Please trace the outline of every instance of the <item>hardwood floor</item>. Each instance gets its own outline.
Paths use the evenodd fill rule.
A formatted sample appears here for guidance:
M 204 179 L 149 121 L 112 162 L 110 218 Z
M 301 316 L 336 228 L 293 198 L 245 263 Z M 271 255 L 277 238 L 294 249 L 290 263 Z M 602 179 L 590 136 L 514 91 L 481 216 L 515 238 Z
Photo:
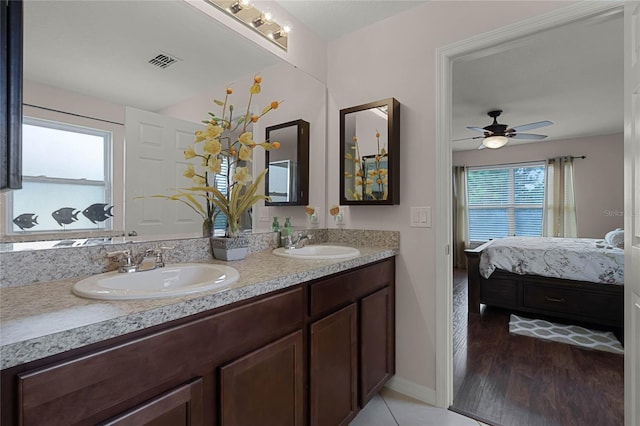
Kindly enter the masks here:
M 467 314 L 466 271 L 457 269 L 454 273 L 453 351 L 454 355 L 454 401 L 451 409 L 490 424 L 504 426 L 570 426 L 575 425 L 622 426 L 624 422 L 623 370 L 624 356 L 604 352 L 584 349 L 569 345 L 522 336 L 510 335 L 508 331 L 509 312 L 494 308 L 486 308 L 479 314 Z

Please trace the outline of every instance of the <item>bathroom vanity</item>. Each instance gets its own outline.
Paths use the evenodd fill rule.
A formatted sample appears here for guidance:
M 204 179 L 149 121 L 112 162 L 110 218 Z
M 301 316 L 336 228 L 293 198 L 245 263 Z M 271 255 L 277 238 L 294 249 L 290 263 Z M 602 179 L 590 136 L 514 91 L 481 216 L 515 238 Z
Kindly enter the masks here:
M 395 251 L 366 248 L 359 258 L 346 261 L 305 261 L 278 258 L 267 252 L 255 254 L 233 265 L 245 276 L 236 289 L 214 295 L 149 302 L 156 314 L 164 309 L 201 311 L 92 343 L 4 368 L 1 378 L 2 404 L 1 425 L 226 425 L 303 425 L 326 426 L 347 424 L 394 373 L 395 338 L 394 333 Z M 114 316 L 113 321 L 145 322 L 144 313 L 133 310 L 122 317 Z M 89 326 L 78 327 L 76 339 L 81 341 Z M 259 267 L 275 259 L 279 264 L 271 270 Z M 248 283 L 259 268 L 261 279 Z M 113 306 L 114 302 L 83 302 L 89 306 L 94 303 Z M 55 352 L 54 344 L 48 343 L 47 353 Z M 73 334 L 73 330 L 65 330 L 65 339 Z M 280 277 L 268 276 L 278 269 Z

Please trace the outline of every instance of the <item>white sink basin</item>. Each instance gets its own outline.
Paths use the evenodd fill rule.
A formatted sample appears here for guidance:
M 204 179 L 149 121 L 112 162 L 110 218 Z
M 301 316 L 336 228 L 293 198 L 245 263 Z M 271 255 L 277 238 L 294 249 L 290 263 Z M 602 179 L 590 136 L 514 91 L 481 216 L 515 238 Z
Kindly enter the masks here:
M 238 280 L 239 274 L 237 270 L 227 265 L 186 263 L 167 266 L 148 271 L 128 273 L 111 272 L 95 275 L 82 280 L 75 284 L 72 290 L 78 296 L 95 299 L 113 300 L 156 299 L 156 298 L 175 297 L 201 292 L 227 289 L 229 285 Z
M 295 249 L 287 249 L 283 247 L 273 250 L 273 254 L 280 256 L 292 258 L 311 260 L 336 259 L 346 259 L 356 257 L 360 255 L 360 253 L 358 249 L 352 247 L 332 245 L 308 245 L 304 247 Z

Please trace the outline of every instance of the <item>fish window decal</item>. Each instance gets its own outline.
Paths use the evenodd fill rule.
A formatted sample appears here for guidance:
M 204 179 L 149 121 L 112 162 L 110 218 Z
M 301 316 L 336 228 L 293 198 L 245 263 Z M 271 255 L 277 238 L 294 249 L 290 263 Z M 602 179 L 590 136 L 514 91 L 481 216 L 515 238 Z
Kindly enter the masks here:
M 57 210 L 52 213 L 52 216 L 57 223 L 61 226 L 68 225 L 78 220 L 77 214 L 81 212 L 75 208 L 71 207 L 65 207 Z
M 38 225 L 37 218 L 39 217 L 33 213 L 24 213 L 13 219 L 13 223 L 17 226 L 22 230 L 27 230 L 32 228 Z
M 82 219 L 86 219 L 95 225 L 105 221 L 113 216 L 113 211 L 114 206 L 106 203 L 94 203 L 82 210 L 74 207 L 62 207 L 49 214 L 60 227 L 64 228 L 68 225 L 74 224 Z M 37 213 L 22 213 L 13 219 L 13 223 L 22 231 L 36 231 L 40 229 L 32 229 L 39 226 L 38 219 L 43 214 Z M 78 216 L 81 212 L 84 218 Z M 88 224 L 84 228 L 91 227 Z

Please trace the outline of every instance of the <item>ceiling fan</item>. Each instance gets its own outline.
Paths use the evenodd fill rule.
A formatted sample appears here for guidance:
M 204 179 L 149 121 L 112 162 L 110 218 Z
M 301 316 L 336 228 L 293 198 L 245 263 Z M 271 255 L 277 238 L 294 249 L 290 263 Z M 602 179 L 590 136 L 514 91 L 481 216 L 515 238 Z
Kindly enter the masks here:
M 519 132 L 548 126 L 554 124 L 550 121 L 542 121 L 516 126 L 510 128 L 505 124 L 501 124 L 497 122 L 497 117 L 501 116 L 502 110 L 492 110 L 487 113 L 489 117 L 493 118 L 493 123 L 483 128 L 477 127 L 467 127 L 467 129 L 480 132 L 485 135 L 479 136 L 457 140 L 456 141 L 482 138 L 483 140 L 478 149 L 482 149 L 486 147 L 495 149 L 504 146 L 510 138 L 516 139 L 541 140 L 547 137 L 546 135 L 523 133 L 517 133 Z

